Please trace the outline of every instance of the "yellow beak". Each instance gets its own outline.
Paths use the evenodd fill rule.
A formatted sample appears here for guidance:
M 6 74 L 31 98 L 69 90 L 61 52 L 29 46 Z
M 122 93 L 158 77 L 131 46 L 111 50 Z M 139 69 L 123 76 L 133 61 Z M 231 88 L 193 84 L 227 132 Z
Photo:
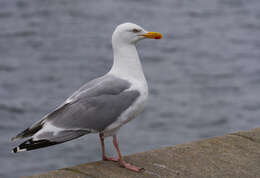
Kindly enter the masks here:
M 162 34 L 161 34 L 158 32 L 148 32 L 148 33 L 141 35 L 147 38 L 157 39 L 161 39 L 163 37 Z

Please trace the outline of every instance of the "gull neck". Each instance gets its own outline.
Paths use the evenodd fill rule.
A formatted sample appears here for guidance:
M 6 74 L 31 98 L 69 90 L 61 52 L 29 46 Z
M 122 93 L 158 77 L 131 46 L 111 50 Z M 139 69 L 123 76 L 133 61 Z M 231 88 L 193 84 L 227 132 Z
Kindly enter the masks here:
M 139 58 L 138 52 L 137 52 L 135 44 L 131 44 L 115 45 L 113 43 L 113 52 L 114 56 L 113 65 L 110 71 L 110 72 L 119 76 L 119 77 L 126 78 L 130 78 L 138 80 L 145 80 L 142 65 Z

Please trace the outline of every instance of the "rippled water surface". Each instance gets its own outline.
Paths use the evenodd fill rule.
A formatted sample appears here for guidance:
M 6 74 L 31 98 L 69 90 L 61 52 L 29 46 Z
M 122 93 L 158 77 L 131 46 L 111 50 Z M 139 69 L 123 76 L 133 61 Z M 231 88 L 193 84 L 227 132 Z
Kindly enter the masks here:
M 260 103 L 260 0 L 186 0 L 136 1 L 103 0 L 99 1 L 72 0 L 0 0 L 0 135 L 1 149 L 0 156 L 1 162 L 0 177 L 16 177 L 34 174 L 96 160 L 100 160 L 100 145 L 97 135 L 91 135 L 60 145 L 30 152 L 18 154 L 11 154 L 11 148 L 17 144 L 9 141 L 11 137 L 31 124 L 53 109 L 66 99 L 73 91 L 89 80 L 104 74 L 111 66 L 112 60 L 111 35 L 116 25 L 128 21 L 136 23 L 151 31 L 158 31 L 165 35 L 163 40 L 146 40 L 139 43 L 138 48 L 150 89 L 150 97 L 146 110 L 138 118 L 122 128 L 118 135 L 121 149 L 124 154 L 129 154 L 157 148 L 168 145 L 173 145 L 241 130 L 259 127 Z M 108 154 L 114 154 L 113 148 L 108 138 Z

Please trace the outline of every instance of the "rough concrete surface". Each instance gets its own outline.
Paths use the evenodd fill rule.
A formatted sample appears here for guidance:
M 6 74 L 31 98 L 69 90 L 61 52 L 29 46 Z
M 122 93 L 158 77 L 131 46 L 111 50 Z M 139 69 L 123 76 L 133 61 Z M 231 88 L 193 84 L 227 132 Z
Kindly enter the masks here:
M 33 176 L 26 177 L 28 178 L 105 178 L 155 178 L 164 178 L 168 177 L 175 178 L 255 178 L 260 177 L 260 128 L 245 132 L 240 132 L 202 140 L 195 142 L 167 147 L 127 156 L 125 156 L 125 160 L 140 167 L 144 167 L 146 170 L 140 173 L 136 173 L 120 167 L 117 163 L 106 161 L 100 161 L 91 163 L 83 164 L 69 168 L 65 168 Z

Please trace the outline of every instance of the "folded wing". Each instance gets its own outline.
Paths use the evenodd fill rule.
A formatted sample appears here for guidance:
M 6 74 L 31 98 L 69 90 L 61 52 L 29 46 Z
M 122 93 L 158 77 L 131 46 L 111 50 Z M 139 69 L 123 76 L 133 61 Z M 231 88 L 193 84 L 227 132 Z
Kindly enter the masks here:
M 29 137 L 33 137 L 17 147 L 13 150 L 14 152 L 31 150 L 56 144 L 65 142 L 74 139 L 91 132 L 100 132 L 117 120 L 117 119 L 127 108 L 131 106 L 140 95 L 137 90 L 130 90 L 131 85 L 128 81 L 109 75 L 107 75 L 89 82 L 82 87 L 66 100 L 65 103 L 58 108 L 53 112 L 45 116 L 44 119 L 38 122 L 15 137 L 13 139 Z

